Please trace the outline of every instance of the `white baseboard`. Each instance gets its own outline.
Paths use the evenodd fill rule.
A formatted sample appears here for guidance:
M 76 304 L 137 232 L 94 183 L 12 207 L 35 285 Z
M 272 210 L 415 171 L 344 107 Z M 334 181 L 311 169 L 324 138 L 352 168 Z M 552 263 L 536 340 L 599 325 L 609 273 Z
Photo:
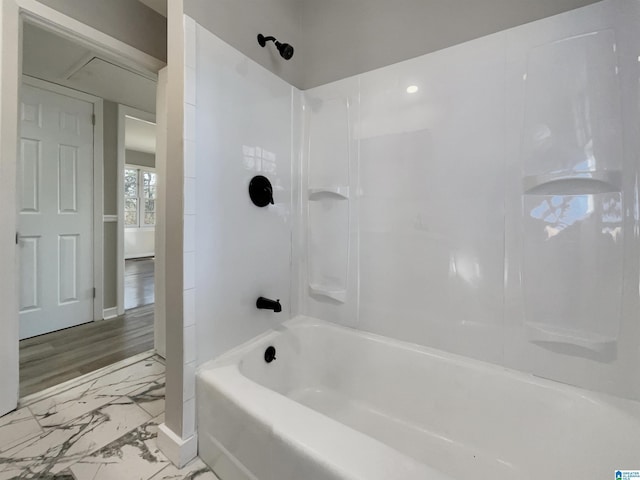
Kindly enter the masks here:
M 186 465 L 197 456 L 198 445 L 197 434 L 192 435 L 189 439 L 183 439 L 178 436 L 163 423 L 159 427 L 157 439 L 157 444 L 162 452 L 176 467 L 181 468 Z
M 108 319 L 114 318 L 118 316 L 118 308 L 116 307 L 111 307 L 113 308 L 108 308 L 103 310 L 103 319 L 107 320 Z
M 145 252 L 147 253 L 126 254 L 125 255 L 125 260 L 136 259 L 145 259 L 153 257 L 155 257 L 155 252 Z

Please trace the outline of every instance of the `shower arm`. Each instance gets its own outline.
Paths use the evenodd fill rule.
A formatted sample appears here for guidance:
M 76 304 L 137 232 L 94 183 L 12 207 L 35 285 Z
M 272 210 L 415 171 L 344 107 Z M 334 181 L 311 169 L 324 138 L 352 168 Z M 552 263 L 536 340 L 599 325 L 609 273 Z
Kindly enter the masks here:
M 258 36 L 258 43 L 259 43 L 261 47 L 265 47 L 265 46 L 268 41 L 272 41 L 275 43 L 277 42 L 276 38 L 273 36 L 269 36 L 265 37 L 264 35 L 260 34 Z

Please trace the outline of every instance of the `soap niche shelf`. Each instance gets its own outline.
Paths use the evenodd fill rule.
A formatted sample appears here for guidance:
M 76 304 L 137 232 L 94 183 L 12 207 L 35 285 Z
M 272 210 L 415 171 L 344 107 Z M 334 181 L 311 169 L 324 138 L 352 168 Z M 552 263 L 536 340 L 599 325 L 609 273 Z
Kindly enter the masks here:
M 318 200 L 329 197 L 334 197 L 338 199 L 349 199 L 350 195 L 350 190 L 349 186 L 343 185 L 337 185 L 334 186 L 311 188 L 308 189 L 309 200 L 313 201 Z
M 530 341 L 537 341 L 575 345 L 597 352 L 601 353 L 607 348 L 617 343 L 617 338 L 596 333 L 590 332 L 573 330 L 536 322 L 525 322 L 527 329 L 527 334 Z
M 522 267 L 521 276 L 524 305 L 524 324 L 527 337 L 530 342 L 574 346 L 602 354 L 614 347 L 618 337 L 623 295 L 623 245 L 624 225 L 622 192 L 606 191 L 616 186 L 614 181 L 605 181 L 601 178 L 561 179 L 544 184 L 522 197 Z
M 309 289 L 311 294 L 323 296 L 337 301 L 342 303 L 346 303 L 346 290 L 338 288 L 321 285 L 314 284 L 310 284 Z
M 576 173 L 569 175 L 549 174 L 528 176 L 523 178 L 523 190 L 525 194 L 536 195 L 574 195 L 597 194 L 620 191 L 621 187 L 621 171 L 600 171 L 598 172 L 592 172 Z

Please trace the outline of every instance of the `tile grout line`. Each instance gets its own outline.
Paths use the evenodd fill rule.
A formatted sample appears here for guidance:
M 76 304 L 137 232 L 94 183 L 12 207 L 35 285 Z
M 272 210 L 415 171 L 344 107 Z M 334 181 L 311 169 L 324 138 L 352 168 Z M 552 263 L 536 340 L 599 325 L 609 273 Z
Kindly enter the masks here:
M 44 433 L 44 430 L 37 419 L 33 414 L 31 410 L 26 407 L 22 408 L 26 408 L 29 413 L 31 417 L 36 423 L 40 430 L 40 431 L 17 438 L 9 442 L 5 445 L 0 445 L 0 452 L 8 451 L 27 441 L 40 436 Z M 0 464 L 0 473 L 3 469 Z M 21 409 L 17 409 L 14 413 L 20 411 Z
M 155 477 L 160 475 L 161 473 L 169 468 L 171 464 L 171 462 L 169 462 L 169 463 L 157 472 L 149 477 L 143 480 L 150 480 Z
M 46 433 L 46 432 L 44 428 L 41 424 L 39 420 L 35 414 L 34 414 L 29 405 L 26 406 L 22 408 L 26 408 L 28 410 L 32 417 L 38 425 L 41 431 L 41 433 L 39 434 Z

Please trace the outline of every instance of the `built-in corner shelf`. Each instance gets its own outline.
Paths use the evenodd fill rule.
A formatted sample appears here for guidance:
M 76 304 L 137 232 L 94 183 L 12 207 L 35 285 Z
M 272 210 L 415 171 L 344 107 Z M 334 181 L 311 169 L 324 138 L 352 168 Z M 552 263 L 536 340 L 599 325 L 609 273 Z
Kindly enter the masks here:
M 350 195 L 350 191 L 349 186 L 343 185 L 335 185 L 337 186 L 332 186 L 313 188 L 309 188 L 308 192 L 309 200 L 318 200 L 327 197 L 332 196 L 336 197 L 340 199 L 348 199 Z
M 621 187 L 621 171 L 614 171 L 578 172 L 570 174 L 553 174 L 531 175 L 523 178 L 523 190 L 525 194 L 540 195 L 568 195 L 597 194 L 611 192 L 620 191 Z
M 579 331 L 536 322 L 526 322 L 527 335 L 531 341 L 569 344 L 582 347 L 597 352 L 602 352 L 608 347 L 612 346 L 617 342 L 617 338 L 603 335 L 591 332 Z
M 346 300 L 346 290 L 338 288 L 322 285 L 314 284 L 310 284 L 309 287 L 310 293 L 316 295 L 324 296 L 340 302 L 345 304 Z

